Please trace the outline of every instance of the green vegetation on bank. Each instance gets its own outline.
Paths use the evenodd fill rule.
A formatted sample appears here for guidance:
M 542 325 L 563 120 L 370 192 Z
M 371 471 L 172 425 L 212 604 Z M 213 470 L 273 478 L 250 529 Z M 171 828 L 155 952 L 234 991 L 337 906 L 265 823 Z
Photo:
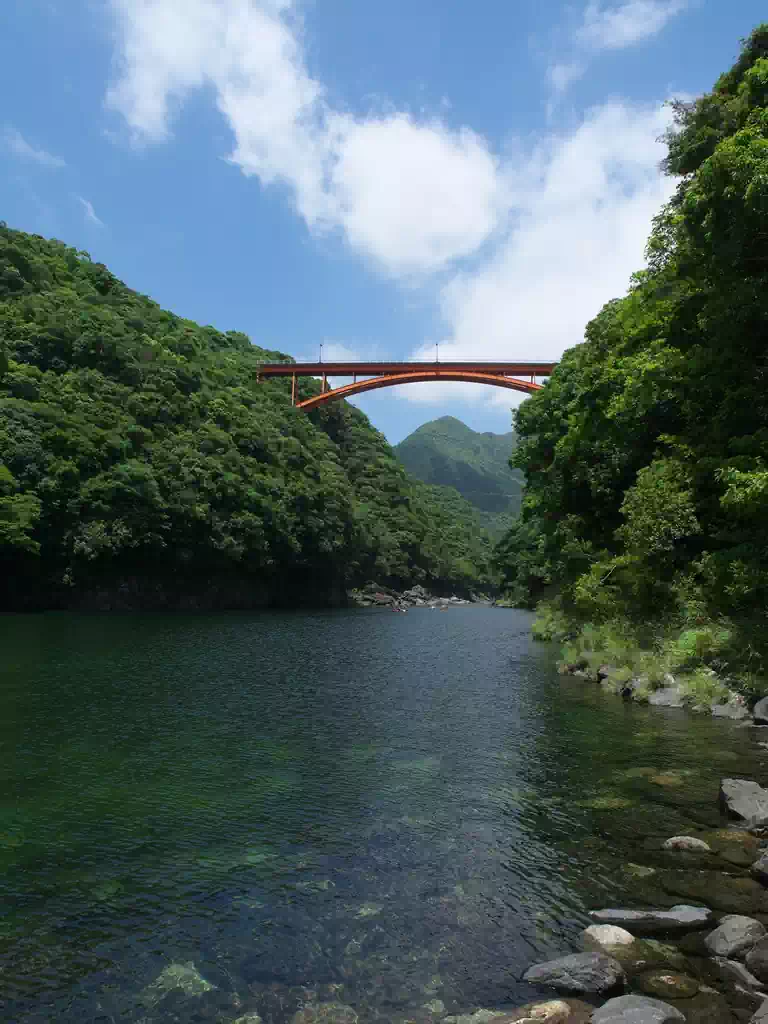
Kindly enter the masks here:
M 452 589 L 482 586 L 488 583 L 490 543 L 478 529 L 472 508 L 458 496 L 410 479 L 384 438 L 357 409 L 335 402 L 307 416 L 291 407 L 288 380 L 256 381 L 258 362 L 286 356 L 254 346 L 243 333 L 218 331 L 178 317 L 128 288 L 87 254 L 1 225 L 0 230 L 0 607 L 64 607 L 96 582 L 108 588 L 130 577 L 177 582 L 181 592 L 214 576 L 237 581 L 246 604 L 251 584 L 274 600 L 290 600 L 303 590 L 307 599 L 366 580 Z M 315 393 L 318 383 L 302 382 L 302 394 Z
M 510 467 L 510 455 L 516 444 L 515 433 L 495 434 L 491 432 L 476 432 L 454 417 L 445 416 L 421 426 L 393 449 L 410 474 L 426 483 L 453 488 L 479 511 L 479 523 L 494 536 L 499 536 L 510 528 L 520 509 L 524 480 L 521 471 Z
M 715 671 L 745 693 L 765 692 L 768 669 L 768 92 L 768 25 L 762 25 L 747 39 L 733 68 L 719 78 L 712 92 L 690 103 L 676 103 L 664 169 L 679 180 L 674 196 L 656 217 L 648 245 L 648 267 L 634 276 L 627 296 L 608 303 L 587 327 L 585 342 L 567 352 L 546 387 L 522 406 L 515 419 L 519 445 L 513 461 L 527 476 L 521 519 L 504 538 L 495 556 L 510 598 L 522 604 L 550 601 L 540 612 L 541 635 L 571 637 L 571 653 L 635 670 L 633 659 L 645 659 L 644 672 L 655 681 L 667 670 L 681 670 L 701 690 Z

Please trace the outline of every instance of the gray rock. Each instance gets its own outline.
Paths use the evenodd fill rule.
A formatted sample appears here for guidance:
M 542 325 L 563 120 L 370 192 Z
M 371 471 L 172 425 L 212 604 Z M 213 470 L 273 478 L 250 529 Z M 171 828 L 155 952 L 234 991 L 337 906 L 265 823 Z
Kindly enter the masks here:
M 182 963 L 173 963 L 167 966 L 152 983 L 143 990 L 140 996 L 140 1001 L 152 1007 L 171 991 L 178 990 L 186 997 L 193 997 L 201 995 L 215 987 L 200 975 L 192 961 Z
M 752 875 L 762 883 L 768 886 L 768 850 L 761 855 L 759 859 L 752 864 L 750 870 Z
M 657 910 L 642 911 L 627 909 L 609 909 L 590 911 L 589 917 L 597 924 L 612 924 L 624 927 L 636 934 L 647 935 L 689 931 L 708 926 L 713 923 L 713 913 L 708 908 L 685 905 L 677 905 L 667 911 Z
M 686 1018 L 680 1011 L 667 1003 L 657 999 L 638 995 L 626 995 L 610 1000 L 594 1012 L 591 1024 L 674 1024 L 674 1022 L 685 1022 Z
M 611 947 L 632 945 L 636 941 L 634 936 L 625 929 L 614 925 L 603 925 L 591 925 L 582 932 L 581 936 L 583 949 L 590 952 L 603 952 L 611 956 Z
M 711 714 L 715 717 L 721 717 L 739 721 L 750 717 L 748 709 L 744 706 L 740 704 L 735 704 L 728 703 L 724 704 L 710 705 Z
M 703 840 L 689 836 L 676 836 L 666 840 L 663 844 L 663 849 L 670 850 L 703 853 L 711 853 L 711 847 Z
M 746 991 L 763 990 L 765 986 L 747 967 L 736 961 L 720 957 L 714 957 L 712 963 L 721 981 L 743 987 Z
M 719 926 L 705 938 L 705 944 L 712 955 L 731 959 L 738 958 L 748 952 L 766 933 L 765 927 L 755 919 L 739 915 L 727 915 L 721 919 Z
M 768 792 L 752 780 L 738 779 L 722 779 L 720 793 L 720 802 L 723 809 L 731 816 L 744 822 L 750 827 L 760 826 L 768 823 Z
M 756 703 L 752 712 L 755 722 L 761 725 L 768 724 L 768 697 L 764 697 Z
M 665 686 L 655 691 L 649 695 L 648 703 L 655 706 L 670 707 L 683 707 L 684 704 L 682 690 L 677 686 Z
M 750 1020 L 749 1024 L 768 1024 L 768 999 L 766 999 L 755 1013 Z
M 758 941 L 747 954 L 745 960 L 748 970 L 762 982 L 768 982 L 768 935 Z
M 623 986 L 625 979 L 624 971 L 620 963 L 614 959 L 601 953 L 592 952 L 570 955 L 533 966 L 526 971 L 522 979 L 528 982 L 549 986 L 560 992 L 580 994 L 587 993 L 607 993 Z

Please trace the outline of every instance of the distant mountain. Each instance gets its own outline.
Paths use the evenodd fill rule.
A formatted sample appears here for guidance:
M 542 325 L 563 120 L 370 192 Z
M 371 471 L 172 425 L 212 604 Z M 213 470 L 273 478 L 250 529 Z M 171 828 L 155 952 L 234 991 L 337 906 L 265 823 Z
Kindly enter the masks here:
M 422 425 L 393 449 L 410 474 L 427 483 L 454 488 L 481 512 L 484 525 L 499 533 L 519 511 L 524 481 L 520 471 L 509 469 L 509 459 L 516 444 L 515 432 L 501 434 L 476 432 L 454 417 L 446 416 Z

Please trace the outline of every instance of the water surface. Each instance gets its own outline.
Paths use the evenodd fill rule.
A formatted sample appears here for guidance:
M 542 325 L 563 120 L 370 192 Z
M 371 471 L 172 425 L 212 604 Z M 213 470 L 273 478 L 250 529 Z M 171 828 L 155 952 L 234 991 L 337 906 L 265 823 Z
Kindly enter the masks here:
M 661 838 L 717 825 L 716 791 L 722 774 L 759 775 L 761 752 L 738 725 L 678 711 L 642 708 L 604 695 L 596 686 L 556 676 L 553 649 L 530 640 L 528 614 L 500 609 L 469 607 L 395 615 L 377 610 L 173 616 L 22 616 L 1 618 L 2 670 L 0 853 L 0 1020 L 18 1022 L 225 1022 L 258 1011 L 267 1024 L 284 1024 L 306 999 L 350 1003 L 364 1020 L 418 1019 L 424 1005 L 439 998 L 447 1010 L 527 1001 L 536 992 L 518 979 L 530 962 L 573 949 L 591 905 L 681 901 L 672 894 L 648 891 L 644 870 Z M 160 999 L 147 988 L 171 963 L 189 963 L 213 988 L 193 997 L 174 990 Z

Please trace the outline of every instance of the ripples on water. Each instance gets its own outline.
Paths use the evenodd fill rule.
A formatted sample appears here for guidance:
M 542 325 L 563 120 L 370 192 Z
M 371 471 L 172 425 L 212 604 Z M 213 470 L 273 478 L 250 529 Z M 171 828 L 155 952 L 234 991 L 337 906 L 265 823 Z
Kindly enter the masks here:
M 0 1020 L 18 1022 L 223 1022 L 258 1011 L 267 1024 L 284 1024 L 305 1000 L 341 1000 L 367 1019 L 429 1019 L 429 1000 L 441 999 L 447 1011 L 525 1001 L 535 993 L 517 979 L 532 961 L 573 949 L 590 905 L 679 901 L 649 889 L 642 872 L 660 838 L 717 822 L 716 797 L 720 775 L 756 772 L 744 732 L 730 723 L 625 704 L 592 687 L 556 677 L 553 650 L 530 641 L 526 613 L 471 607 L 440 614 L 421 608 L 405 616 L 373 611 L 209 616 L 27 616 L 0 618 L 4 663 L 0 758 L 4 788 L 0 824 L 0 966 L 4 985 Z M 212 987 L 197 996 L 148 988 L 170 963 L 190 963 Z

